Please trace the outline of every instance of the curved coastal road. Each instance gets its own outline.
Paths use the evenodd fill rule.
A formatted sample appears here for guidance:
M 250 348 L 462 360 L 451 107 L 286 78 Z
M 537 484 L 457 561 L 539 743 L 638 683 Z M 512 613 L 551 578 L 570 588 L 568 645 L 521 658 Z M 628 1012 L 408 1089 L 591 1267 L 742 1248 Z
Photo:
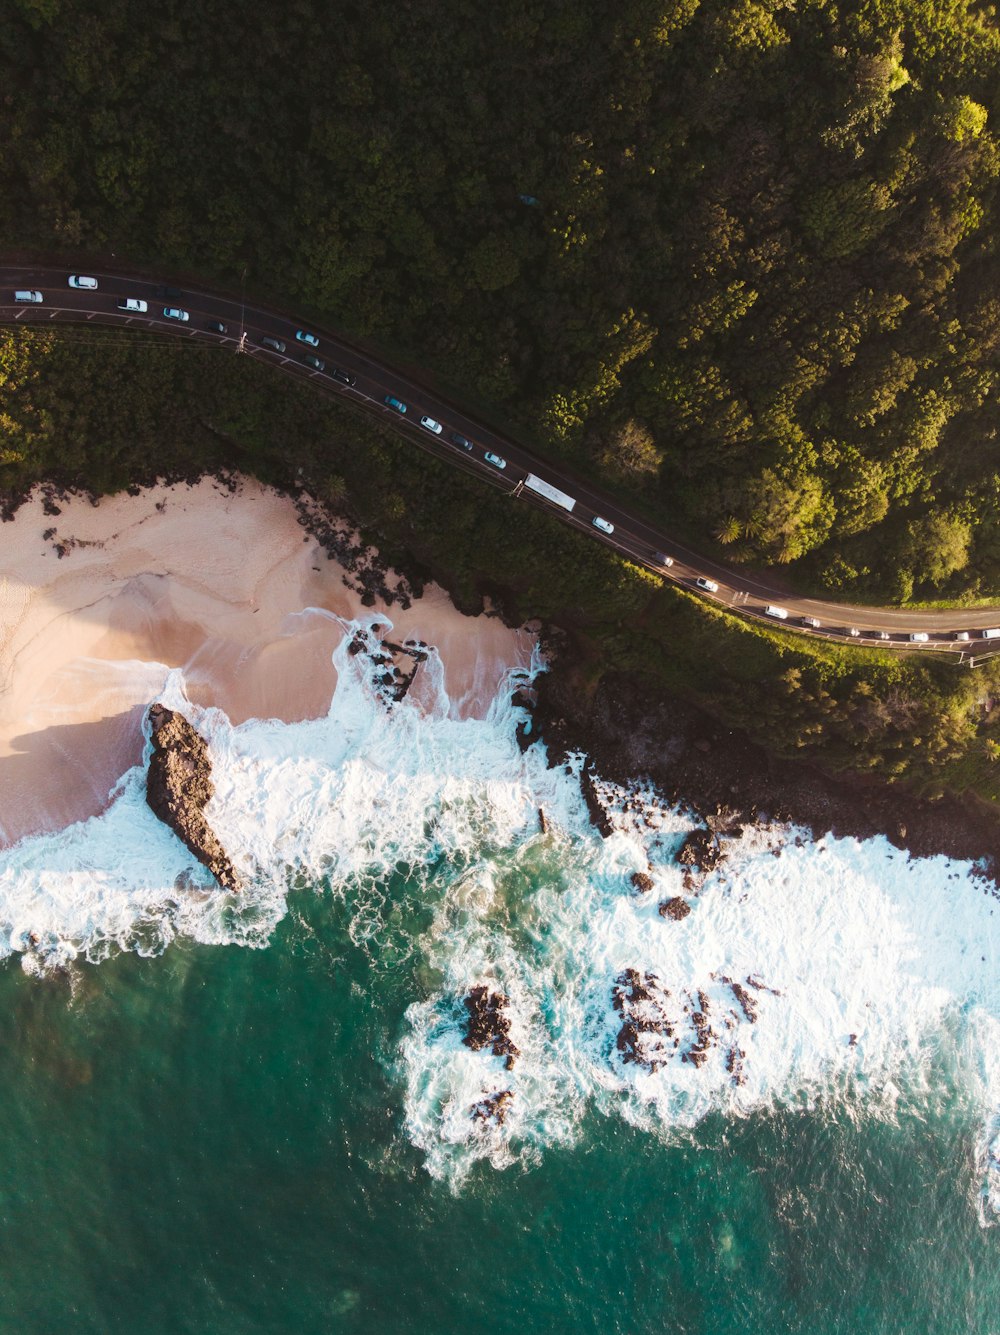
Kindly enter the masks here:
M 122 326 L 208 342 L 259 358 L 378 417 L 416 444 L 511 495 L 541 506 L 571 526 L 680 585 L 738 613 L 819 638 L 898 649 L 948 651 L 967 663 L 1000 648 L 1000 608 L 913 610 L 852 606 L 789 595 L 759 577 L 718 564 L 674 541 L 597 490 L 561 468 L 540 461 L 519 444 L 469 416 L 457 406 L 376 359 L 348 339 L 319 326 L 305 325 L 264 307 L 190 285 L 167 286 L 150 276 L 86 269 L 87 276 L 97 280 L 97 289 L 71 288 L 64 266 L 0 264 L 0 322 L 26 324 L 94 324 Z M 548 501 L 524 485 L 530 474 L 576 500 L 572 512 Z M 15 303 L 15 290 L 41 292 L 41 303 Z M 144 313 L 119 310 L 119 303 L 131 298 L 148 304 Z M 296 339 L 298 329 L 314 331 L 320 346 L 313 348 Z M 443 427 L 438 435 L 420 426 L 420 416 L 428 416 Z M 165 317 L 164 308 L 182 309 L 190 317 L 183 322 Z M 405 415 L 385 403 L 388 395 L 407 405 Z M 788 615 L 783 619 L 767 615 L 767 606 L 777 606 Z M 262 344 L 265 337 L 284 345 L 281 351 Z M 487 453 L 505 461 L 503 469 L 487 461 Z M 604 520 L 611 533 L 594 526 L 595 518 Z M 983 637 L 984 630 L 998 628 L 997 637 Z M 926 642 L 910 640 L 912 634 L 927 636 Z M 311 354 L 323 369 L 305 361 Z M 718 587 L 698 587 L 699 579 Z

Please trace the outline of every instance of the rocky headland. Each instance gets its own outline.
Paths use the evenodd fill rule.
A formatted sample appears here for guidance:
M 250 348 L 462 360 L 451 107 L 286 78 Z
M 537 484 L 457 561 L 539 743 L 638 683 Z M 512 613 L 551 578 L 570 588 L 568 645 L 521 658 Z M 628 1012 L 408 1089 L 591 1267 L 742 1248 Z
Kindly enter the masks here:
M 206 742 L 184 716 L 160 703 L 154 703 L 149 711 L 153 751 L 148 766 L 146 792 L 148 805 L 160 820 L 169 826 L 196 858 L 209 869 L 224 889 L 238 892 L 241 888 L 241 879 L 205 816 L 204 809 L 215 792 L 211 774 L 212 766 Z
M 580 787 L 596 827 L 607 835 L 611 823 L 599 800 L 595 776 L 627 788 L 650 780 L 667 801 L 700 813 L 710 830 L 692 835 L 680 857 L 690 871 L 706 872 L 717 863 L 721 850 L 710 828 L 723 818 L 727 829 L 768 820 L 802 825 L 818 839 L 827 833 L 866 839 L 880 834 L 915 856 L 943 855 L 978 862 L 983 874 L 995 881 L 1000 873 L 1000 841 L 995 813 L 974 799 L 949 796 L 930 801 L 882 780 L 854 775 L 833 776 L 805 762 L 782 759 L 676 698 L 659 697 L 635 677 L 610 674 L 590 691 L 558 657 L 553 670 L 538 677 L 531 721 L 519 739 L 524 749 L 541 738 L 548 747 L 550 764 L 561 764 L 571 753 L 585 753 Z

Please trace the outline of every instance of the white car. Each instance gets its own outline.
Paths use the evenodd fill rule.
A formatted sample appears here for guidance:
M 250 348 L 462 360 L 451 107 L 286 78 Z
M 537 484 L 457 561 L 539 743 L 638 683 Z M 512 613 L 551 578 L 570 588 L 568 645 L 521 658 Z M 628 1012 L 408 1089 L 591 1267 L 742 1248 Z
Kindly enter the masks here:
M 164 318 L 184 322 L 188 322 L 190 317 L 188 312 L 179 308 L 163 308 L 163 314 Z
M 953 633 L 952 638 L 957 641 L 967 641 L 970 639 L 970 635 L 968 631 L 958 631 Z
M 506 460 L 492 452 L 486 452 L 484 456 L 484 460 L 500 470 L 505 469 L 507 465 Z
M 614 533 L 614 525 L 605 519 L 599 516 L 595 516 L 592 520 L 592 525 L 608 535 Z
M 929 635 L 925 632 L 913 632 L 909 634 L 908 639 L 912 642 L 917 642 L 924 643 L 929 641 Z
M 766 615 L 781 620 L 787 620 L 788 614 L 787 610 L 781 607 L 774 605 L 767 605 L 764 610 Z
M 423 415 L 420 419 L 420 425 L 427 430 L 434 434 L 441 435 L 443 428 L 441 424 L 429 416 Z
M 141 299 L 129 298 L 125 298 L 117 301 L 117 308 L 122 311 L 133 313 L 146 313 L 148 309 L 147 302 Z
M 861 638 L 861 632 L 857 627 L 852 627 L 848 629 L 848 635 L 852 638 Z
M 73 275 L 68 277 L 68 284 L 71 288 L 89 290 L 96 290 L 98 287 L 98 281 L 95 277 Z
M 813 629 L 819 629 L 821 625 L 820 619 L 810 616 L 802 616 L 801 621 L 803 626 Z
M 307 331 L 298 330 L 295 336 L 297 340 L 315 348 L 319 347 L 320 340 L 316 335 Z
M 705 577 L 698 577 L 695 582 L 698 587 L 703 590 L 714 593 L 718 592 L 719 588 L 718 583 Z

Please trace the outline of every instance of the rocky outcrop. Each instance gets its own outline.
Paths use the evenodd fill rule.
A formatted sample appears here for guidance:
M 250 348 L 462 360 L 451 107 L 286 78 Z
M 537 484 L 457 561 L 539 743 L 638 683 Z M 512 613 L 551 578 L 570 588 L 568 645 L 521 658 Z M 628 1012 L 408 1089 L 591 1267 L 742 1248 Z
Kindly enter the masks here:
M 474 1121 L 491 1121 L 501 1127 L 506 1119 L 509 1103 L 514 1098 L 511 1090 L 501 1090 L 485 1097 L 472 1106 L 470 1114 Z
M 707 873 L 717 869 L 725 859 L 725 855 L 717 838 L 710 830 L 697 829 L 690 832 L 685 838 L 676 856 L 677 862 L 683 866 L 696 869 L 703 873 Z
M 588 759 L 582 766 L 579 779 L 581 791 L 593 825 L 605 839 L 614 832 L 614 825 L 600 798 L 594 779 L 594 772 Z
M 505 1057 L 506 1069 L 512 1069 L 515 1058 L 521 1054 L 510 1036 L 510 1020 L 505 1012 L 510 1000 L 503 994 L 492 992 L 482 984 L 470 989 L 464 1001 L 468 1016 L 464 1044 L 476 1051 L 488 1046 L 494 1055 Z
M 652 877 L 646 873 L 638 871 L 634 871 L 631 875 L 630 880 L 632 886 L 638 894 L 644 894 L 649 893 L 654 887 L 654 882 Z
M 147 773 L 147 803 L 159 819 L 173 830 L 195 857 L 209 869 L 223 888 L 234 891 L 241 889 L 241 881 L 227 854 L 205 818 L 204 810 L 214 793 L 210 759 L 206 742 L 184 716 L 156 702 L 149 710 L 153 750 Z
M 691 908 L 687 901 L 678 895 L 660 903 L 658 911 L 660 916 L 675 921 L 680 921 L 690 914 Z

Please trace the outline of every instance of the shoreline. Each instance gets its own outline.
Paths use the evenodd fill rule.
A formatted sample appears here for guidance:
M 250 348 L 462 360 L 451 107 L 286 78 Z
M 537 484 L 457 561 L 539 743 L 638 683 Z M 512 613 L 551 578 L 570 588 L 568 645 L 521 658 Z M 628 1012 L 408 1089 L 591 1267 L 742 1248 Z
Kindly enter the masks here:
M 347 520 L 333 516 L 306 494 L 279 490 L 237 473 L 146 487 L 100 499 L 40 483 L 0 528 L 0 666 L 3 688 L 0 698 L 0 845 L 104 811 L 111 787 L 142 755 L 141 719 L 171 670 L 181 668 L 192 703 L 220 707 L 236 725 L 252 717 L 294 722 L 324 714 L 335 686 L 332 652 L 343 631 L 336 618 L 381 617 L 393 624 L 393 637 L 434 644 L 441 654 L 449 696 L 459 717 L 482 716 L 508 667 L 526 666 L 536 635 L 501 618 L 460 605 L 441 584 L 426 584 L 417 562 L 390 570 Z M 537 680 L 529 744 L 541 736 L 555 765 L 567 751 L 585 751 L 599 776 L 625 785 L 648 776 L 668 800 L 704 812 L 725 808 L 746 823 L 765 816 L 811 830 L 866 839 L 880 834 L 917 857 L 942 854 L 979 863 L 1000 877 L 1000 818 L 983 803 L 948 795 L 931 802 L 879 778 L 853 773 L 831 775 L 804 761 L 780 758 L 691 705 L 659 694 L 633 675 L 608 674 L 594 692 L 581 686 L 578 666 L 563 648 Z
M 105 810 L 110 789 L 142 757 L 142 718 L 173 670 L 182 670 L 186 692 L 194 704 L 217 706 L 237 725 L 253 717 L 293 723 L 326 714 L 337 682 L 331 655 L 345 633 L 343 623 L 363 618 L 393 623 L 393 639 L 423 641 L 438 648 L 453 715 L 476 718 L 490 706 L 504 671 L 529 662 L 536 637 L 485 614 L 471 622 L 435 583 L 414 588 L 403 575 L 387 570 L 347 522 L 320 516 L 309 496 L 286 494 L 246 476 L 205 476 L 195 481 L 168 483 L 99 499 L 43 485 L 32 490 L 0 533 L 0 845 L 65 826 Z M 418 676 L 412 695 L 419 705 L 424 687 Z
M 550 765 L 560 764 L 569 752 L 585 752 L 597 776 L 628 788 L 644 778 L 652 781 L 669 803 L 688 807 L 702 815 L 731 812 L 733 822 L 747 824 L 767 820 L 801 826 L 817 840 L 828 834 L 866 840 L 880 835 L 915 859 L 939 855 L 975 863 L 982 874 L 1000 887 L 1000 828 L 996 814 L 974 799 L 963 800 L 950 794 L 932 802 L 880 779 L 851 774 L 832 776 L 805 762 L 771 755 L 743 733 L 729 729 L 687 703 L 655 696 L 637 679 L 609 674 L 589 697 L 580 687 L 572 666 L 560 668 L 558 657 L 537 680 L 537 703 L 531 708 L 532 726 L 521 742 L 525 747 L 540 739 L 548 748 Z

